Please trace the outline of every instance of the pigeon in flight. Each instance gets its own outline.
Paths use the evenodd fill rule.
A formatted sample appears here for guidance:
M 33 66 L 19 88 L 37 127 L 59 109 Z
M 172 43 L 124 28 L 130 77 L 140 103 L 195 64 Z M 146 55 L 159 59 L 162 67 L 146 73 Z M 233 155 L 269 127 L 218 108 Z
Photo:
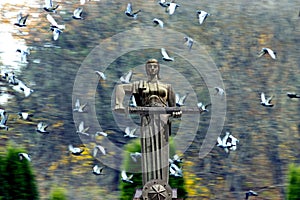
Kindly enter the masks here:
M 121 180 L 126 183 L 133 183 L 133 181 L 131 180 L 133 176 L 133 174 L 132 174 L 129 176 L 128 177 L 125 170 L 122 170 L 121 175 Z
M 20 159 L 21 160 L 25 159 L 30 162 L 31 160 L 31 156 L 29 154 L 25 153 L 18 153 L 18 155 Z
M 246 195 L 245 200 L 248 200 L 250 196 L 258 196 L 258 194 L 252 190 L 250 190 L 246 192 L 245 195 Z
M 200 101 L 197 105 L 197 106 L 200 110 L 200 112 L 207 112 L 210 111 L 206 108 L 209 106 L 211 106 L 211 104 L 206 104 L 206 105 L 201 102 Z
M 137 159 L 140 158 L 141 158 L 142 154 L 139 152 L 133 152 L 135 153 L 130 153 L 130 156 L 134 162 L 137 162 Z
M 1 109 L 1 114 L 0 112 L 1 117 L 0 124 L 0 128 L 7 130 L 8 130 L 9 127 L 6 125 L 7 119 L 8 121 L 8 116 L 9 116 L 6 112 L 5 110 Z
M 141 10 L 138 10 L 134 12 L 132 10 L 132 4 L 130 3 L 128 3 L 127 6 L 125 13 L 128 17 L 131 17 L 135 19 L 137 18 L 139 12 L 141 12 Z
M 74 155 L 81 155 L 81 153 L 85 150 L 80 148 L 81 147 L 72 147 L 74 146 L 70 144 L 68 147 L 69 151 Z
M 73 110 L 75 112 L 79 112 L 80 113 L 84 112 L 84 108 L 86 107 L 87 103 L 83 104 L 80 104 L 80 100 L 78 99 L 76 99 L 75 106 Z
M 131 70 L 122 76 L 120 78 L 121 83 L 125 84 L 130 83 L 133 73 L 133 71 Z
M 84 125 L 84 121 L 81 121 L 78 127 L 77 133 L 83 134 L 89 136 L 89 133 L 86 132 L 89 130 L 89 127 L 85 128 Z
M 229 154 L 229 150 L 228 147 L 232 145 L 227 144 L 227 141 L 229 137 L 230 133 L 231 132 L 226 132 L 224 137 L 221 139 L 221 137 L 218 137 L 217 140 L 217 146 L 223 148 L 227 154 L 228 152 Z
M 104 73 L 100 71 L 95 71 L 95 73 L 99 76 L 100 80 L 103 79 L 101 80 L 106 80 L 106 77 Z
M 187 46 L 190 51 L 193 45 L 194 41 L 191 37 L 190 37 L 186 36 L 185 38 L 184 36 L 185 43 Z
M 19 80 L 17 83 L 17 85 L 14 85 L 12 88 L 16 91 L 21 93 L 25 93 L 24 94 L 25 97 L 29 97 L 31 94 L 32 93 L 35 91 L 33 90 L 27 86 L 21 81 Z
M 24 50 L 26 49 L 18 49 L 15 51 L 21 54 L 21 62 L 24 63 L 28 63 L 27 58 L 27 57 L 30 53 L 29 49 Z
M 182 177 L 183 176 L 182 169 L 177 166 L 176 164 L 172 163 L 169 168 L 170 174 L 171 175 L 177 177 Z
M 189 93 L 187 93 L 184 95 L 180 97 L 180 96 L 177 92 L 175 95 L 176 102 L 176 106 L 180 107 L 185 105 L 186 98 L 188 97 Z
M 262 48 L 260 52 L 258 54 L 259 58 L 260 57 L 266 54 L 269 54 L 272 59 L 276 59 L 276 52 L 275 52 L 269 48 L 264 48 L 266 47 Z
M 181 5 L 176 4 L 173 0 L 172 2 L 168 2 L 166 3 L 167 7 L 166 8 L 166 12 L 170 13 L 169 14 L 169 15 L 173 15 L 175 12 L 175 10 Z
M 127 127 L 126 126 L 125 131 L 124 137 L 134 138 L 138 137 L 135 135 L 136 129 L 137 128 L 131 129 L 129 128 L 131 127 Z
M 262 91 L 261 96 L 261 105 L 265 106 L 266 107 L 272 107 L 275 105 L 271 104 L 271 101 L 273 97 L 273 96 L 270 97 L 266 99 L 265 95 Z
M 57 8 L 60 6 L 58 4 L 54 6 L 53 3 L 53 1 L 51 0 L 45 0 L 45 4 L 43 8 L 45 11 L 50 12 L 54 12 L 55 13 Z
M 33 114 L 26 112 L 18 112 L 19 117 L 23 119 L 24 120 L 30 120 L 31 117 L 33 117 Z
M 202 23 L 203 25 L 203 23 L 208 16 L 210 16 L 210 14 L 205 11 L 201 10 L 197 10 L 197 18 L 199 21 L 200 26 Z
M 227 145 L 229 149 L 230 150 L 235 151 L 237 148 L 237 143 L 239 143 L 239 140 L 232 135 L 230 134 L 227 141 Z
M 103 155 L 106 155 L 106 152 L 103 146 L 99 145 L 96 145 L 93 150 L 93 157 L 96 157 L 99 150 L 100 150 Z
M 289 98 L 300 98 L 300 95 L 295 93 L 292 93 L 288 92 L 287 95 Z
M 80 8 L 76 8 L 73 12 L 72 18 L 78 20 L 83 20 L 83 18 L 81 17 L 83 10 L 83 8 L 79 7 Z
M 104 175 L 102 172 L 104 167 L 99 167 L 98 165 L 94 165 L 93 170 L 92 169 L 93 174 L 98 175 Z
M 102 131 L 97 131 L 95 134 L 95 136 L 97 136 L 101 135 L 105 137 L 109 136 L 108 135 L 108 134 Z
M 59 25 L 55 20 L 50 14 L 46 14 L 48 15 L 46 17 L 49 22 L 50 22 L 51 26 L 51 27 L 61 29 L 59 30 L 65 29 L 65 25 Z
M 130 100 L 129 106 L 132 107 L 137 107 L 137 105 L 136 100 L 134 95 L 131 95 Z
M 19 27 L 25 27 L 26 25 L 26 21 L 29 15 L 23 16 L 22 15 L 21 11 L 17 16 L 17 22 L 13 24 Z
M 43 122 L 39 122 L 37 125 L 37 127 L 36 131 L 40 133 L 45 133 L 43 134 L 50 133 L 46 130 L 47 128 L 48 126 L 49 125 Z
M 153 22 L 156 26 L 160 26 L 162 29 L 164 26 L 164 22 L 161 20 L 157 18 L 155 18 L 152 20 Z
M 218 95 L 223 96 L 225 93 L 224 89 L 223 89 L 219 87 L 215 87 L 216 93 Z
M 53 39 L 54 41 L 58 40 L 58 39 L 60 35 L 63 31 L 56 27 L 50 27 L 51 32 L 52 30 L 53 35 Z
M 161 48 L 161 53 L 163 57 L 162 56 L 163 60 L 168 61 L 174 61 L 174 58 L 169 56 L 165 48 Z

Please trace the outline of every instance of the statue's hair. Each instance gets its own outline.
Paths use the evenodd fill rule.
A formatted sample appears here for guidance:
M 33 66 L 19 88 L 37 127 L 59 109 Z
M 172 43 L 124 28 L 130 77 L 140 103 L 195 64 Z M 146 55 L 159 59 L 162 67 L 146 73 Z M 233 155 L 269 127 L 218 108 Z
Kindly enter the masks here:
M 157 77 L 159 81 L 160 77 L 159 74 L 160 70 L 160 66 L 158 60 L 157 60 L 153 58 L 149 59 L 148 59 L 145 65 L 145 69 L 147 66 L 147 64 L 152 63 L 156 63 L 158 66 L 158 72 Z M 148 72 L 146 68 L 146 72 L 148 76 Z

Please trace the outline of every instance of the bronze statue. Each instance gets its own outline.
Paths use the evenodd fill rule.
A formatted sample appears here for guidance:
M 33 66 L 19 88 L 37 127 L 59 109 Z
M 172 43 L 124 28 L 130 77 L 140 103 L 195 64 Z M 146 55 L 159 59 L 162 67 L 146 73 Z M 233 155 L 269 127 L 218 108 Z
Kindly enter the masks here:
M 168 143 L 171 130 L 170 116 L 178 117 L 182 116 L 180 112 L 172 112 L 172 114 L 162 113 L 164 114 L 150 113 L 152 112 L 146 113 L 140 112 L 141 122 L 141 135 L 142 159 L 143 185 L 152 180 L 161 180 L 168 184 L 169 170 L 169 147 Z M 123 101 L 126 94 L 134 95 L 138 107 L 175 107 L 176 105 L 175 94 L 171 85 L 160 82 L 159 71 L 160 73 L 160 67 L 158 61 L 155 59 L 149 59 L 146 63 L 145 67 L 148 79 L 149 80 L 142 80 L 127 84 L 120 84 L 116 86 L 116 90 L 115 111 L 124 111 Z

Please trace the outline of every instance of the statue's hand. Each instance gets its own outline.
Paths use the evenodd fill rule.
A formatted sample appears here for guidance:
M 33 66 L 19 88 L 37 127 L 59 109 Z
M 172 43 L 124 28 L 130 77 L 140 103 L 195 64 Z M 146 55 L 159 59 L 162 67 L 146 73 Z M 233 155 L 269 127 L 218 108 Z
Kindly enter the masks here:
M 182 115 L 182 111 L 177 111 L 172 113 L 172 117 L 176 118 L 180 118 Z

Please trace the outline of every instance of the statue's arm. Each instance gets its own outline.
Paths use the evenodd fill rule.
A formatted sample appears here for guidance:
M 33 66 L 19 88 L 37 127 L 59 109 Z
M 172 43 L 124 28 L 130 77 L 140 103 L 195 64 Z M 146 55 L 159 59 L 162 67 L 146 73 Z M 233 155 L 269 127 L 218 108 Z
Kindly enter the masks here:
M 120 84 L 116 86 L 115 93 L 115 105 L 114 109 L 117 110 L 125 110 L 125 107 L 123 105 L 123 101 L 126 94 L 132 93 L 133 88 L 133 84 Z
M 168 107 L 175 107 L 176 106 L 176 102 L 175 93 L 172 87 L 170 86 L 169 85 L 168 92 Z

